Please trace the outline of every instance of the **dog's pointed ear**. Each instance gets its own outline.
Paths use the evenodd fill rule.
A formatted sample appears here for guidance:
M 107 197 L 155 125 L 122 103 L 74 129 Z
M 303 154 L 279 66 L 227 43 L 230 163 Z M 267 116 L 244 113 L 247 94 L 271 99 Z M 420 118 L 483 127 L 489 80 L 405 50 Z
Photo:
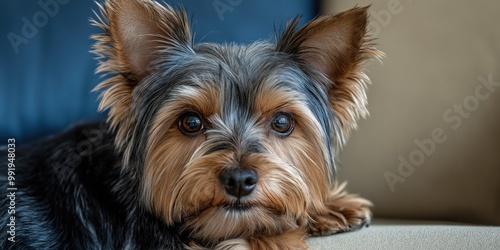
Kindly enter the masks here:
M 342 128 L 341 143 L 342 145 L 350 130 L 356 127 L 356 122 L 359 117 L 365 117 L 368 113 L 366 106 L 366 85 L 370 79 L 362 72 L 364 63 L 371 58 L 379 58 L 384 54 L 373 48 L 371 44 L 372 40 L 367 35 L 368 7 L 356 7 L 338 14 L 320 17 L 297 29 L 298 17 L 289 23 L 277 42 L 276 50 L 290 54 L 297 60 L 303 63 L 306 72 L 311 74 L 326 86 L 329 96 L 331 105 L 338 119 L 337 123 Z
M 103 90 L 100 96 L 101 100 L 99 110 L 109 109 L 108 120 L 111 124 L 111 128 L 117 131 L 117 142 L 119 149 L 132 139 L 129 138 L 134 125 L 133 98 L 134 89 L 143 79 L 154 71 L 156 65 L 167 62 L 180 53 L 193 53 L 191 35 L 187 15 L 183 9 L 175 10 L 169 6 L 164 6 L 152 0 L 107 0 L 104 4 L 98 4 L 101 15 L 97 14 L 95 19 L 91 20 L 92 24 L 103 29 L 104 33 L 98 34 L 91 37 L 96 41 L 93 47 L 93 53 L 97 55 L 99 65 L 96 72 L 114 75 L 101 83 L 94 90 Z
M 103 29 L 106 33 L 93 36 L 96 41 L 93 52 L 102 58 L 108 59 L 109 63 L 103 62 L 100 66 L 100 71 L 125 74 L 132 80 L 140 81 L 148 72 L 152 63 L 155 63 L 160 55 L 159 51 L 163 48 L 171 46 L 186 46 L 190 47 L 192 42 L 189 24 L 186 12 L 183 10 L 175 11 L 170 5 L 165 7 L 155 1 L 149 0 L 107 0 L 104 5 L 99 5 L 101 16 L 97 15 L 97 20 L 93 20 L 93 24 Z

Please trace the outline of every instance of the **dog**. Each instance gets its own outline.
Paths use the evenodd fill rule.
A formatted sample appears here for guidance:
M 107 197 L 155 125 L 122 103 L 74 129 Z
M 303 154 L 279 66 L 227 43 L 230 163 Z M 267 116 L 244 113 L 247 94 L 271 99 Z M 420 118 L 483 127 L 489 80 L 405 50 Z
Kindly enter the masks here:
M 338 14 L 319 17 L 298 28 L 299 18 L 292 19 L 274 41 L 259 41 L 247 45 L 202 43 L 194 45 L 186 12 L 151 0 L 109 0 L 97 5 L 101 13 L 91 22 L 102 29 L 104 33 L 94 35 L 95 43 L 93 49 L 99 63 L 97 71 L 109 76 L 95 88 L 101 92 L 99 109 L 108 111 L 107 121 L 77 125 L 62 133 L 28 145 L 16 147 L 14 138 L 1 151 L 1 172 L 3 197 L 1 222 L 8 237 L 0 238 L 4 249 L 307 249 L 306 237 L 328 235 L 360 229 L 371 222 L 370 202 L 356 195 L 348 194 L 336 178 L 337 153 L 344 144 L 359 119 L 368 115 L 366 89 L 369 79 L 363 72 L 366 62 L 384 55 L 374 47 L 373 40 L 367 33 L 368 7 L 357 7 Z

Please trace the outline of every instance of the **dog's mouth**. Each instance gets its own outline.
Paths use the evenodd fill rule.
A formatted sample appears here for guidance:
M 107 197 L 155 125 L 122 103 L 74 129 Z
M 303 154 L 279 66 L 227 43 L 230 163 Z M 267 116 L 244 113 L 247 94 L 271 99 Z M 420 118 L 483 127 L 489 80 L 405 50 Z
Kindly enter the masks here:
M 241 213 L 250 212 L 259 208 L 262 209 L 262 207 L 256 204 L 251 203 L 247 202 L 235 201 L 228 201 L 215 205 L 216 204 L 208 205 L 204 206 L 193 212 L 188 215 L 185 215 L 186 218 L 190 218 L 197 217 L 203 214 L 217 211 L 219 212 L 226 213 L 232 213 L 236 214 Z
M 289 223 L 289 219 L 273 212 L 257 203 L 241 203 L 230 201 L 213 206 L 208 206 L 195 215 L 186 219 L 181 227 L 181 230 L 197 241 L 211 243 L 206 246 L 211 246 L 211 244 L 234 238 L 246 238 L 255 235 L 262 235 L 271 232 L 279 232 L 283 224 Z
M 246 202 L 234 201 L 236 202 L 226 202 L 218 206 L 217 207 L 227 212 L 241 213 L 254 212 L 258 211 L 261 212 L 266 211 L 275 216 L 282 216 L 284 213 L 284 211 L 279 210 L 270 206 L 263 206 L 262 204 Z
M 225 203 L 220 206 L 222 208 L 229 211 L 241 212 L 250 210 L 255 207 L 255 205 L 247 203 L 243 203 L 238 201 L 237 202 L 231 203 Z

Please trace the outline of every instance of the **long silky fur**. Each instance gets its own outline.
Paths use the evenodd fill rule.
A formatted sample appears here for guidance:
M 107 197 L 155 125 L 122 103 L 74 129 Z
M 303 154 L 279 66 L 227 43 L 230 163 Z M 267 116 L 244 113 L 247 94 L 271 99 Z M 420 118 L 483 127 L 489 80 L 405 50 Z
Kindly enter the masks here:
M 5 236 L 0 241 L 4 249 L 182 249 L 305 249 L 307 234 L 322 235 L 355 230 L 368 223 L 371 217 L 368 200 L 343 192 L 344 185 L 338 185 L 335 178 L 336 152 L 344 143 L 358 118 L 366 116 L 366 89 L 369 79 L 362 71 L 368 60 L 381 57 L 383 53 L 373 48 L 373 39 L 366 35 L 367 8 L 355 8 L 338 15 L 320 17 L 298 29 L 298 19 L 292 20 L 275 43 L 260 41 L 247 45 L 206 43 L 194 45 L 185 11 L 162 5 L 152 0 L 109 0 L 98 5 L 99 11 L 92 23 L 104 32 L 93 36 L 95 43 L 92 51 L 97 57 L 99 65 L 97 71 L 108 77 L 94 89 L 101 92 L 99 110 L 109 110 L 107 122 L 103 124 L 83 124 L 61 134 L 19 149 L 17 183 L 20 189 L 16 194 L 19 199 L 16 214 L 19 218 L 18 242 L 9 246 Z M 220 173 L 227 168 L 251 168 L 258 176 L 258 182 L 250 194 L 243 197 L 232 195 L 220 182 Z M 198 114 L 205 128 L 198 133 L 184 133 L 180 120 L 185 112 Z M 283 113 L 288 113 L 294 128 L 288 135 L 272 129 L 273 119 Z M 0 148 L 0 175 L 2 194 L 6 198 L 7 182 L 6 148 Z M 73 153 L 89 143 L 94 146 L 86 152 Z M 0 222 L 6 226 L 10 217 L 2 215 Z M 7 212 L 7 203 L 3 203 L 0 208 Z M 88 131 L 94 131 L 95 136 L 88 138 Z
M 367 97 L 366 95 L 367 87 L 371 82 L 364 70 L 367 63 L 375 59 L 380 61 L 385 55 L 383 52 L 375 48 L 375 38 L 371 37 L 367 28 L 367 23 L 368 15 L 363 13 L 367 13 L 368 6 L 364 7 L 356 7 L 348 10 L 341 15 L 320 17 L 300 28 L 297 27 L 300 19 L 299 17 L 289 21 L 284 31 L 277 38 L 276 50 L 284 52 L 293 55 L 294 59 L 303 63 L 303 66 L 309 74 L 323 84 L 329 89 L 330 101 L 336 116 L 334 129 L 331 133 L 335 134 L 336 141 L 335 146 L 339 148 L 345 144 L 351 131 L 357 128 L 357 121 L 361 118 L 366 118 L 369 113 L 367 107 Z M 337 75 L 333 76 L 329 76 L 318 72 L 314 68 L 310 68 L 309 62 L 305 59 L 310 56 L 321 57 L 325 57 L 325 52 L 312 47 L 304 46 L 322 27 L 317 24 L 326 23 L 335 23 L 344 20 L 345 13 L 358 13 L 356 23 L 358 24 L 357 31 L 360 35 L 354 38 L 354 45 L 352 54 L 355 58 L 348 58 L 338 67 L 342 67 Z M 324 61 L 328 62 L 330 58 L 325 58 Z M 332 66 L 337 62 L 329 62 Z M 341 55 L 347 57 L 351 55 Z M 349 41 L 341 41 L 348 43 Z
M 158 34 L 151 34 L 149 38 L 156 43 L 152 51 L 143 51 L 152 59 L 149 65 L 145 65 L 145 71 L 154 71 L 159 58 L 166 48 L 174 46 L 191 46 L 192 40 L 187 14 L 184 9 L 175 10 L 170 6 L 165 7 L 155 1 L 147 0 L 130 1 L 126 0 L 108 0 L 103 4 L 97 3 L 100 13 L 95 13 L 96 19 L 91 20 L 91 24 L 100 28 L 105 32 L 91 36 L 96 41 L 91 52 L 96 55 L 99 65 L 96 72 L 110 77 L 96 86 L 93 91 L 101 91 L 100 97 L 99 111 L 109 110 L 108 121 L 112 130 L 116 132 L 116 141 L 117 149 L 124 153 L 124 165 L 128 166 L 132 152 L 135 139 L 134 134 L 136 120 L 136 104 L 133 100 L 133 90 L 141 80 L 141 72 L 135 72 L 128 63 L 128 59 L 125 53 L 123 41 L 118 40 L 119 34 L 119 23 L 110 21 L 117 19 L 116 15 L 123 10 L 123 6 L 128 4 L 140 6 L 148 20 L 156 21 L 161 30 Z

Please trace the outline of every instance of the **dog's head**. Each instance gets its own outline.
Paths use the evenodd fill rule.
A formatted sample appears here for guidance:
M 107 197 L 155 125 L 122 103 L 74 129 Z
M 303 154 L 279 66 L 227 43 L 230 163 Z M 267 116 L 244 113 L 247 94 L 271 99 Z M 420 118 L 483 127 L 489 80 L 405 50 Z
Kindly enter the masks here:
M 184 228 L 191 231 L 193 237 L 213 242 L 225 239 L 263 233 L 276 233 L 297 226 L 297 222 L 322 203 L 333 182 L 335 167 L 335 149 L 344 143 L 350 130 L 356 126 L 356 119 L 367 115 L 365 90 L 368 79 L 361 71 L 364 63 L 370 58 L 380 56 L 380 52 L 371 47 L 371 40 L 366 37 L 367 8 L 355 8 L 339 14 L 316 19 L 297 29 L 298 19 L 292 20 L 274 42 L 258 42 L 248 45 L 224 44 L 193 44 L 186 13 L 150 0 L 109 0 L 100 7 L 102 15 L 93 23 L 106 31 L 95 36 L 96 42 L 94 50 L 100 60 L 99 71 L 113 75 L 96 88 L 102 89 L 100 109 L 109 109 L 108 120 L 115 132 L 117 148 L 124 154 L 123 167 L 125 172 L 135 171 L 142 187 L 138 191 L 145 206 L 167 223 L 182 223 Z

